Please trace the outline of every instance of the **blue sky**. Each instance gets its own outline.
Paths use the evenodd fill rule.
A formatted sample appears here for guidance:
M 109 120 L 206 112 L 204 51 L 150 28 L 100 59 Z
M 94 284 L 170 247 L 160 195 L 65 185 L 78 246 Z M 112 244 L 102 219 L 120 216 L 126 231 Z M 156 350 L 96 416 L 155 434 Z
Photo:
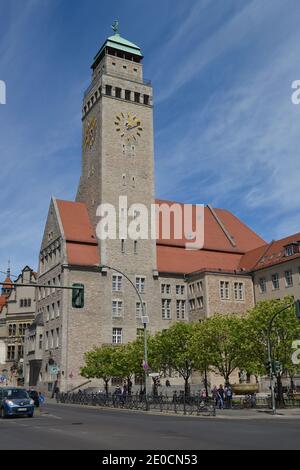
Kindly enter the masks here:
M 81 144 L 81 103 L 83 92 L 90 82 L 90 67 L 92 59 L 106 38 L 111 34 L 110 25 L 114 19 L 119 18 L 122 36 L 140 45 L 145 56 L 144 76 L 153 80 L 155 103 L 156 192 L 158 197 L 190 202 L 207 203 L 233 211 L 268 241 L 300 230 L 299 212 L 300 206 L 299 187 L 300 107 L 291 103 L 291 83 L 300 77 L 299 45 L 300 41 L 300 6 L 298 0 L 130 0 L 81 0 L 0 0 L 0 79 L 7 83 L 7 104 L 0 107 L 0 191 L 0 270 L 5 270 L 8 257 L 16 274 L 25 263 L 36 269 L 40 242 L 51 196 L 68 199 L 74 199 L 80 174 Z

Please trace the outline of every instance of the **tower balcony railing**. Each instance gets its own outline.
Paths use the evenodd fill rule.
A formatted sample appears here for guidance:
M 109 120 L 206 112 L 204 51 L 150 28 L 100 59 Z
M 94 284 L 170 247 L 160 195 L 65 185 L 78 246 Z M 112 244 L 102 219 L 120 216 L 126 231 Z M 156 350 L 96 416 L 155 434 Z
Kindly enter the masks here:
M 152 84 L 151 80 L 147 79 L 143 79 L 136 77 L 133 78 L 129 75 L 125 73 L 118 72 L 114 73 L 111 73 L 107 71 L 107 67 L 101 71 L 101 75 L 106 75 L 110 77 L 117 78 L 121 78 L 126 80 L 130 82 L 139 83 L 146 86 L 151 86 Z M 84 99 L 89 94 L 94 87 L 99 77 L 99 74 L 92 82 L 86 90 L 85 89 L 84 95 Z

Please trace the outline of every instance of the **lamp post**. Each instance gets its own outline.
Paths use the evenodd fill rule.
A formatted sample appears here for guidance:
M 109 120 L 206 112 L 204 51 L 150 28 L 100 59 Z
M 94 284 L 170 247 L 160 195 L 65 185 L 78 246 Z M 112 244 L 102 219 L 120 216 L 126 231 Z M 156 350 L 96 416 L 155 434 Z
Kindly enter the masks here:
M 276 404 L 273 379 L 274 375 L 273 365 L 272 350 L 271 336 L 272 328 L 275 318 L 282 313 L 291 307 L 294 306 L 296 311 L 296 316 L 299 320 L 300 318 L 300 300 L 298 300 L 292 304 L 290 304 L 284 308 L 275 313 L 270 320 L 268 326 L 267 334 L 268 352 L 268 359 L 270 367 L 270 372 L 269 370 L 270 378 L 271 399 L 272 405 L 272 414 L 275 415 L 276 413 Z
M 145 373 L 145 397 L 147 400 L 147 382 L 148 360 L 148 353 L 147 330 L 147 323 L 149 322 L 149 318 L 146 314 L 143 301 L 140 293 L 136 286 L 132 281 L 125 273 L 118 269 L 107 265 L 100 265 L 100 271 L 104 270 L 102 269 L 107 269 L 115 272 L 125 277 L 132 286 L 134 289 L 139 299 L 142 311 L 142 320 L 144 327 L 144 361 L 143 366 Z

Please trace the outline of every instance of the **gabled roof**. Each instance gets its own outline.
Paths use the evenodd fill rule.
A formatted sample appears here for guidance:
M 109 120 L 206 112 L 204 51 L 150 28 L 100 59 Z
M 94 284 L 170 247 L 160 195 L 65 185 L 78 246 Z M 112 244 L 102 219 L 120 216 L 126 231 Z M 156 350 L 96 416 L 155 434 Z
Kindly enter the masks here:
M 290 256 L 286 256 L 285 247 L 294 244 L 299 245 L 299 251 L 300 249 L 300 233 L 295 234 L 276 241 L 272 241 L 272 242 L 264 246 L 257 249 L 252 250 L 244 255 L 241 260 L 239 267 L 247 271 L 254 271 L 262 269 L 276 265 L 300 257 L 300 252 L 294 254 Z
M 76 202 L 57 200 L 56 201 L 63 229 L 67 247 L 67 259 L 69 264 L 86 266 L 99 265 L 100 261 L 97 238 L 90 221 L 88 212 L 85 204 Z
M 245 254 L 244 253 L 267 243 L 251 229 L 229 211 L 222 209 L 214 209 L 210 206 L 206 206 L 204 209 L 204 249 L 216 251 Z M 180 240 L 175 239 L 173 235 L 174 229 L 174 223 L 172 218 L 171 223 L 171 238 L 167 240 L 162 239 L 162 234 L 160 229 L 158 241 L 158 245 L 185 247 L 190 241 L 184 237 Z M 184 204 L 171 201 L 156 200 L 156 204 L 161 208 L 164 205 L 171 206 L 178 203 L 184 209 Z M 192 215 L 192 226 L 196 229 L 196 207 L 194 204 Z

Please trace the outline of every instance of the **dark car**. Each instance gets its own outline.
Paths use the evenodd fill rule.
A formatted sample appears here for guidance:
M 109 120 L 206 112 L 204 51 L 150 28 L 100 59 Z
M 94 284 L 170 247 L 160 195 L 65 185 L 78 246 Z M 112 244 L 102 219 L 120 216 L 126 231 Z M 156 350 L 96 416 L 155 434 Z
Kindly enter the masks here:
M 19 388 L 0 388 L 0 412 L 1 418 L 5 418 L 15 416 L 27 416 L 32 418 L 34 414 L 34 401 L 30 397 L 28 393 L 25 389 Z
M 28 392 L 29 396 L 33 401 L 36 408 L 37 406 L 37 409 L 40 405 L 39 395 L 37 391 L 35 390 L 29 390 Z

